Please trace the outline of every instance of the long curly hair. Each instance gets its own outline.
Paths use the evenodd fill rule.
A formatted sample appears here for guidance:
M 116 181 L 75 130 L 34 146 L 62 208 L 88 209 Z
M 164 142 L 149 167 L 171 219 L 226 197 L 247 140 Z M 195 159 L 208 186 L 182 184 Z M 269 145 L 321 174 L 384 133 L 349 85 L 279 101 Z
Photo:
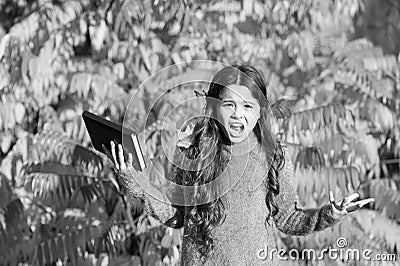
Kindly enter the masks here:
M 230 152 L 223 143 L 229 143 L 229 139 L 225 134 L 221 124 L 215 118 L 216 100 L 220 100 L 223 90 L 230 85 L 242 85 L 248 88 L 261 107 L 259 120 L 253 130 L 266 155 L 268 162 L 272 162 L 267 175 L 265 204 L 270 212 L 265 221 L 265 227 L 269 222 L 270 217 L 278 214 L 278 208 L 273 197 L 279 194 L 278 172 L 284 166 L 284 157 L 282 148 L 272 132 L 270 119 L 272 119 L 268 101 L 265 81 L 261 73 L 255 68 L 249 65 L 234 65 L 222 69 L 212 79 L 208 92 L 204 111 L 207 115 L 201 118 L 195 125 L 192 136 L 192 145 L 188 148 L 183 150 L 185 156 L 190 159 L 197 159 L 197 164 L 190 171 L 178 168 L 175 169 L 175 174 L 172 181 L 178 184 L 189 186 L 197 186 L 206 184 L 216 179 L 222 173 L 230 158 Z M 174 216 L 165 224 L 174 228 L 181 228 L 186 222 L 194 237 L 193 241 L 198 245 L 203 261 L 213 246 L 213 240 L 210 234 L 213 229 L 223 223 L 225 219 L 225 204 L 223 198 L 219 197 L 204 204 L 193 206 L 175 206 L 177 210 Z M 192 197 L 210 197 L 210 195 L 199 195 L 205 192 L 200 192 Z

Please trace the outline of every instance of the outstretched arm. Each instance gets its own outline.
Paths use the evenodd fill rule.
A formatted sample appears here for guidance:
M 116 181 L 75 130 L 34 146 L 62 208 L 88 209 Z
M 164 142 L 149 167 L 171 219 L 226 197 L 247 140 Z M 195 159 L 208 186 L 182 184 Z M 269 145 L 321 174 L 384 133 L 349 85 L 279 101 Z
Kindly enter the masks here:
M 150 215 L 157 219 L 161 222 L 165 224 L 169 219 L 173 217 L 176 211 L 165 194 L 150 184 L 149 179 L 144 172 L 137 172 L 132 166 L 132 156 L 130 153 L 127 163 L 125 160 L 123 150 L 120 144 L 118 146 L 118 152 L 113 142 L 111 144 L 111 152 L 105 151 L 113 161 L 119 175 L 128 191 L 130 197 L 134 197 L 140 199 L 144 206 L 145 211 Z M 137 179 L 143 180 L 143 182 L 148 182 L 145 189 L 135 180 Z
M 150 190 L 151 191 L 142 189 L 140 185 L 136 182 L 132 175 L 120 171 L 119 175 L 122 179 L 128 192 L 130 197 L 134 197 L 140 199 L 143 205 L 146 212 L 153 217 L 160 221 L 161 223 L 165 224 L 168 220 L 174 216 L 176 209 L 169 203 L 169 199 L 161 192 L 158 189 L 154 188 Z M 141 175 L 139 178 L 149 178 Z
M 278 229 L 286 234 L 295 235 L 305 235 L 313 232 L 322 230 L 337 223 L 343 216 L 335 212 L 334 211 L 332 205 L 328 203 L 320 208 L 311 208 L 305 209 L 297 207 L 298 197 L 293 180 L 294 171 L 292 162 L 289 157 L 287 147 L 283 147 L 285 162 L 283 169 L 279 171 L 278 177 L 280 190 L 278 195 L 274 198 L 279 210 L 278 212 L 273 218 Z

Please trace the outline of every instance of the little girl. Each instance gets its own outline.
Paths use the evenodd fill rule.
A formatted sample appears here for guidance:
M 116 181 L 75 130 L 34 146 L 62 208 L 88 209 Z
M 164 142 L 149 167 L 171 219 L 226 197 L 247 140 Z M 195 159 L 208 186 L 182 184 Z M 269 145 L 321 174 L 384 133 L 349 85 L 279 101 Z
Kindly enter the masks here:
M 160 198 L 168 199 L 160 192 L 147 193 L 133 180 L 141 174 L 132 168 L 132 156 L 125 162 L 122 146 L 116 151 L 112 143 L 112 156 L 115 165 L 131 194 L 142 199 L 147 212 L 168 226 L 175 228 L 184 227 L 181 260 L 182 265 L 274 265 L 280 263 L 269 259 L 261 260 L 256 253 L 261 249 L 277 247 L 274 235 L 274 225 L 282 232 L 293 235 L 303 235 L 322 230 L 337 223 L 347 213 L 359 208 L 374 200 L 370 199 L 353 202 L 358 196 L 357 192 L 336 203 L 330 191 L 330 202 L 320 208 L 304 209 L 297 207 L 297 196 L 293 178 L 293 166 L 288 154 L 287 147 L 275 139 L 271 131 L 271 118 L 265 82 L 259 71 L 248 65 L 236 66 L 226 67 L 219 71 L 213 78 L 206 96 L 205 116 L 197 121 L 190 137 L 191 141 L 189 147 L 178 147 L 176 155 L 177 161 L 183 161 L 183 157 L 197 162 L 194 168 L 188 170 L 182 165 L 175 166 L 173 182 L 180 185 L 198 187 L 219 179 L 225 184 L 229 184 L 229 189 L 225 191 L 219 187 L 201 191 L 195 189 L 193 193 L 185 193 L 185 206 L 174 205 L 155 199 Z M 274 224 L 269 223 L 272 218 Z

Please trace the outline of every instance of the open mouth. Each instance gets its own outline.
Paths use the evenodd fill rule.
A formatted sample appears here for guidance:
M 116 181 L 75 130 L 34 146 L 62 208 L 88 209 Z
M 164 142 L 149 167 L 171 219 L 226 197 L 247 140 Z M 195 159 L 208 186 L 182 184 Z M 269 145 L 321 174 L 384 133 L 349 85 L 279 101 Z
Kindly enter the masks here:
M 228 125 L 230 126 L 229 127 L 231 135 L 236 136 L 241 135 L 244 130 L 244 125 L 240 123 L 232 123 Z

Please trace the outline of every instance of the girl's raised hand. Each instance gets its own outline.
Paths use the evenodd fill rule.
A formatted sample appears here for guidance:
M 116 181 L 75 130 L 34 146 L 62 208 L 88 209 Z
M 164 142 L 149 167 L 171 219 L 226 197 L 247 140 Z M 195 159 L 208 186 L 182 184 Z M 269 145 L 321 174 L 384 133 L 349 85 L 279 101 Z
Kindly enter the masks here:
M 337 203 L 335 202 L 332 191 L 330 191 L 329 198 L 330 198 L 330 202 L 333 208 L 334 212 L 340 215 L 345 215 L 349 213 L 359 209 L 363 206 L 369 203 L 374 201 L 374 198 L 369 198 L 353 202 L 353 200 L 354 200 L 359 197 L 359 193 L 355 193 L 345 197 L 345 198 Z
M 111 152 L 104 146 L 106 145 L 102 145 L 102 147 L 104 151 L 107 155 L 113 162 L 115 166 L 116 169 L 120 172 L 125 173 L 129 171 L 133 171 L 133 173 L 136 173 L 136 171 L 132 165 L 133 161 L 133 157 L 131 153 L 129 153 L 128 158 L 128 162 L 125 162 L 124 153 L 123 148 L 121 144 L 118 144 L 118 156 L 115 148 L 115 144 L 112 140 L 111 143 Z
M 115 148 L 115 143 L 111 140 L 111 153 L 103 144 L 102 148 L 107 155 L 113 162 L 117 171 L 118 171 L 118 176 L 120 176 L 124 184 L 128 189 L 132 195 L 139 198 L 143 197 L 144 193 L 143 191 L 134 178 L 139 176 L 139 174 L 136 170 L 132 165 L 133 161 L 133 157 L 131 153 L 129 153 L 127 162 L 125 162 L 124 153 L 122 145 L 118 143 L 118 153 Z

